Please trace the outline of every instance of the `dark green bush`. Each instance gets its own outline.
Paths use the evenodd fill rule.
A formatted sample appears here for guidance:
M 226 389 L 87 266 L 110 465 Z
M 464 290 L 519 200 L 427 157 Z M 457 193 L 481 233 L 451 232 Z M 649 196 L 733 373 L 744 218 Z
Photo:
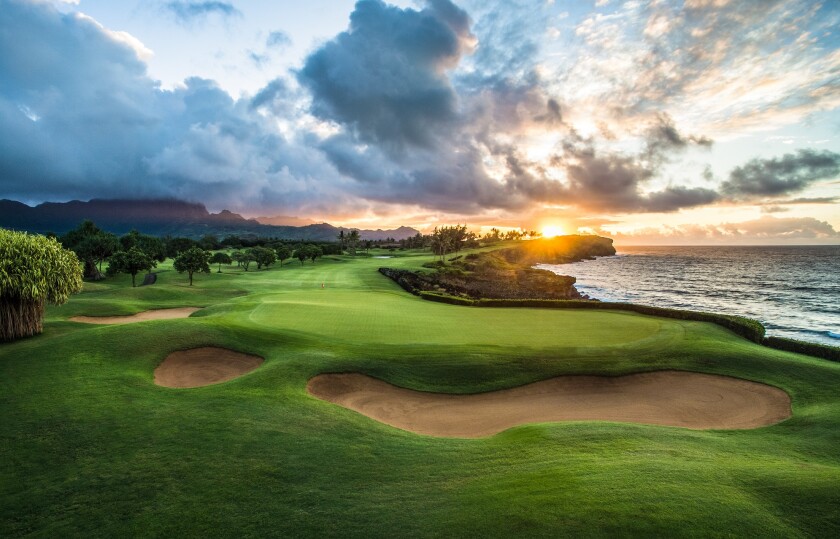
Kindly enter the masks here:
M 768 347 L 780 350 L 808 355 L 832 361 L 840 362 L 840 347 L 819 344 L 800 341 L 788 338 L 771 336 L 764 339 L 763 344 Z

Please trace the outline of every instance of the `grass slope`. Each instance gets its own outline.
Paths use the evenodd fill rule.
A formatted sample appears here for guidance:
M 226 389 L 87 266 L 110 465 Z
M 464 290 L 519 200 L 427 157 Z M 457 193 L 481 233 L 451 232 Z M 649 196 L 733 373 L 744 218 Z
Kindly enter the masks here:
M 340 257 L 246 273 L 227 267 L 225 273 L 197 276 L 195 287 L 165 265 L 155 286 L 132 289 L 127 276 L 91 285 L 62 308 L 49 309 L 44 335 L 0 347 L 0 536 L 379 536 L 410 535 L 507 536 L 515 535 L 830 536 L 840 535 L 840 398 L 840 364 L 760 347 L 711 324 L 652 318 L 630 313 L 525 309 L 473 309 L 426 302 L 409 295 L 375 270 L 379 266 L 417 268 L 429 255 L 384 259 Z M 306 380 L 321 372 L 359 371 L 413 389 L 467 393 L 510 387 L 564 373 L 616 374 L 665 368 L 725 374 L 773 384 L 792 394 L 794 418 L 772 427 L 745 431 L 706 431 L 598 422 L 527 425 L 479 440 L 438 439 L 403 432 L 306 395 Z M 153 385 L 152 371 L 170 351 L 196 346 L 221 346 L 263 356 L 267 362 L 251 374 L 223 384 L 183 391 Z M 116 326 L 93 326 L 66 321 L 70 316 L 127 314 L 147 309 L 180 306 L 208 307 L 191 318 Z

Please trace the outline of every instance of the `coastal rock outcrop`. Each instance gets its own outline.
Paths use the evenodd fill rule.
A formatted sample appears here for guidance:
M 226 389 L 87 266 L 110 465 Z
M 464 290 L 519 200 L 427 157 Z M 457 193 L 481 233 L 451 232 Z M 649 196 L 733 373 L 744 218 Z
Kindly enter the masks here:
M 379 268 L 380 272 L 394 280 L 404 289 L 414 294 L 426 291 L 476 299 L 583 299 L 574 286 L 575 278 L 556 274 L 550 271 L 531 268 L 536 263 L 567 263 L 615 254 L 611 239 L 594 236 L 563 236 L 556 238 L 523 242 L 515 246 L 482 253 L 473 253 L 463 257 L 454 257 L 449 265 L 441 261 L 425 265 L 432 271 L 412 271 L 389 268 Z

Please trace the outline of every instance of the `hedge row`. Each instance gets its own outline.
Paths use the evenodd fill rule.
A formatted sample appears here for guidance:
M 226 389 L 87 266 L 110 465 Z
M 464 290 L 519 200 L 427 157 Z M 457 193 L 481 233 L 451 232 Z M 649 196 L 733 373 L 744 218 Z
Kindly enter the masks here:
M 840 362 L 840 347 L 805 342 L 787 338 L 770 336 L 765 338 L 762 344 L 771 348 L 780 350 L 808 355 L 832 361 Z

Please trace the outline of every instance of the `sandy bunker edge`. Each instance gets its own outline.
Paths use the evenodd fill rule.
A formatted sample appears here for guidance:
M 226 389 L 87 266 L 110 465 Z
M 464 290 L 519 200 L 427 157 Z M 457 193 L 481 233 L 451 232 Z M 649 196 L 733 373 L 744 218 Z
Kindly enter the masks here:
M 748 429 L 774 425 L 792 416 L 790 395 L 778 387 L 733 377 L 685 371 L 664 370 L 617 376 L 566 375 L 512 388 L 484 393 L 461 395 L 417 391 L 396 386 L 379 379 L 356 373 L 317 375 L 308 381 L 307 390 L 312 396 L 355 411 L 385 424 L 415 433 L 443 437 L 475 438 L 493 435 L 518 425 L 542 422 L 575 421 L 608 421 L 679 427 L 699 430 L 716 429 Z
M 74 316 L 69 319 L 71 321 L 93 324 L 125 324 L 153 320 L 186 318 L 195 312 L 202 309 L 195 307 L 180 307 L 178 308 L 156 309 L 144 311 L 130 315 L 114 316 Z
M 200 347 L 191 349 L 172 352 L 154 369 L 154 381 L 156 385 L 173 388 L 191 388 L 217 384 L 237 378 L 253 371 L 264 363 L 264 358 L 219 347 Z

